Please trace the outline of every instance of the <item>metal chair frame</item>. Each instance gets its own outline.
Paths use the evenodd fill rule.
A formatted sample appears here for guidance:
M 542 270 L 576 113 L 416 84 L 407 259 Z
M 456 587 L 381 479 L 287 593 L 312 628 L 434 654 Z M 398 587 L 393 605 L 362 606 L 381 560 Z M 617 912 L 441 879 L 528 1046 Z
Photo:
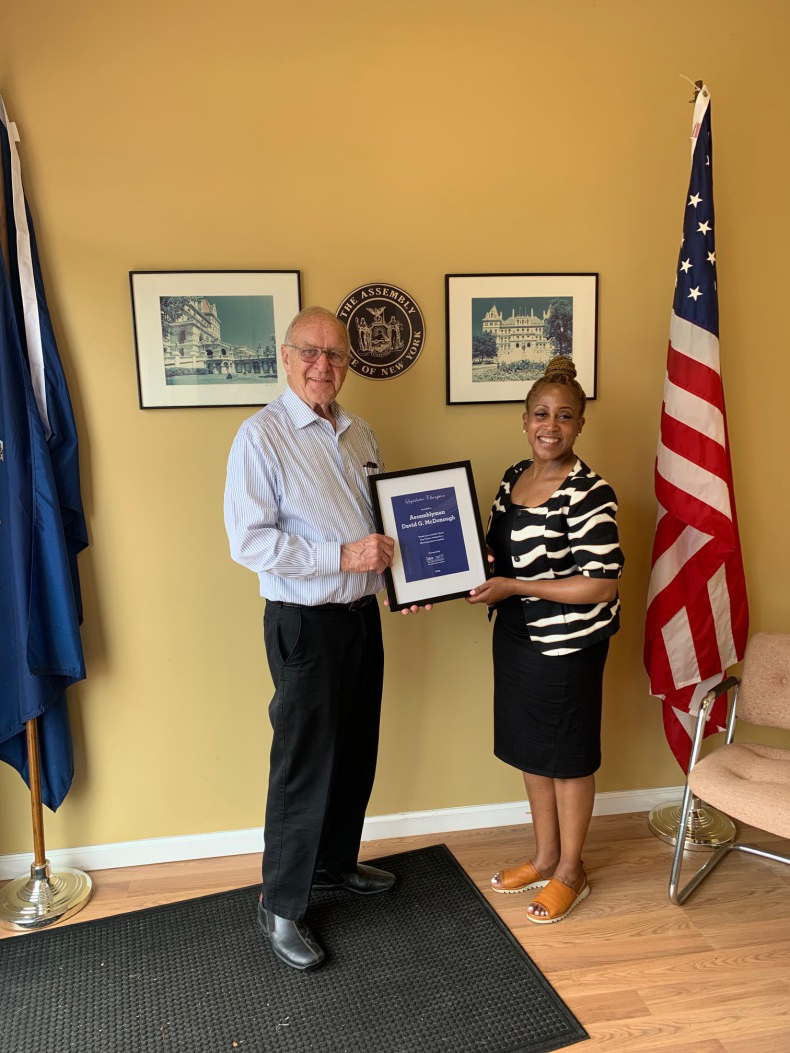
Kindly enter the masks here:
M 730 851 L 738 851 L 789 864 L 790 858 L 763 850 L 750 845 L 732 842 L 717 847 L 710 858 L 698 870 L 683 889 L 679 889 L 679 884 L 685 846 L 684 832 L 687 827 L 692 810 L 695 806 L 696 800 L 689 786 L 688 776 L 697 762 L 702 743 L 705 725 L 714 702 L 721 695 L 733 690 L 731 706 L 726 729 L 725 745 L 730 745 L 734 739 L 738 690 L 741 678 L 728 677 L 710 690 L 705 696 L 700 705 L 691 757 L 689 765 L 669 883 L 669 900 L 676 905 L 682 905 L 689 896 Z

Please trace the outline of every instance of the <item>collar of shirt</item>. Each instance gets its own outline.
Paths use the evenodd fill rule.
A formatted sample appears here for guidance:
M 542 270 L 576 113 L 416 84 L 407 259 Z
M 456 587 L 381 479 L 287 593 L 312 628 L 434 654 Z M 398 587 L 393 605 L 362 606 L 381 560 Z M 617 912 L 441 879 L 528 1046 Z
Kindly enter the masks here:
M 324 419 L 307 405 L 290 387 L 286 386 L 282 396 L 282 401 L 295 428 L 300 429 Z M 349 417 L 341 406 L 336 402 L 331 402 L 329 409 L 336 422 L 335 434 L 339 435 L 348 428 L 351 422 Z
M 506 499 L 506 505 L 510 505 L 512 488 L 518 478 L 533 462 L 533 458 L 528 458 L 512 466 L 506 474 L 497 496 Z M 567 482 L 575 477 L 582 471 L 589 471 L 584 463 L 577 456 L 575 461 L 558 490 L 563 488 Z

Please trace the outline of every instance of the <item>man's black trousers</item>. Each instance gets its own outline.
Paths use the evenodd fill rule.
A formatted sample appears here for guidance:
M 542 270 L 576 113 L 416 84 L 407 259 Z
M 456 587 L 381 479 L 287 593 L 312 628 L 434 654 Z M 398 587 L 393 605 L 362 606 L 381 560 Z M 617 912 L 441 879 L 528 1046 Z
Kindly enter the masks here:
M 264 634 L 267 656 L 275 691 L 269 710 L 273 731 L 264 837 L 263 886 L 265 907 L 282 917 L 298 920 L 305 916 L 315 869 L 351 872 L 356 866 L 365 813 L 373 785 L 377 755 L 383 675 L 383 651 L 379 607 L 374 597 L 366 606 L 355 610 L 331 610 L 267 602 L 264 617 Z

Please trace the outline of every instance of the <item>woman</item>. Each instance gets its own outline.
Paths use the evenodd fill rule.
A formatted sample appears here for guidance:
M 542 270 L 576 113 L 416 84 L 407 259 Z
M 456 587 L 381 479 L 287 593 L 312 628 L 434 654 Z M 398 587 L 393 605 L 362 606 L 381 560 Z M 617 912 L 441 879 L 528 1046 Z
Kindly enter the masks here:
M 523 423 L 534 456 L 513 465 L 505 474 L 492 509 L 487 535 L 496 575 L 470 593 L 469 603 L 484 603 L 497 611 L 493 642 L 495 693 L 495 755 L 522 771 L 531 809 L 536 847 L 532 860 L 496 873 L 490 884 L 501 894 L 540 890 L 526 909 L 529 920 L 542 925 L 563 920 L 590 892 L 582 862 L 582 850 L 592 813 L 595 792 L 594 773 L 600 765 L 600 734 L 603 672 L 610 638 L 619 628 L 617 584 L 623 565 L 616 524 L 616 497 L 610 486 L 576 457 L 573 446 L 583 427 L 586 398 L 570 358 L 554 357 L 527 395 Z

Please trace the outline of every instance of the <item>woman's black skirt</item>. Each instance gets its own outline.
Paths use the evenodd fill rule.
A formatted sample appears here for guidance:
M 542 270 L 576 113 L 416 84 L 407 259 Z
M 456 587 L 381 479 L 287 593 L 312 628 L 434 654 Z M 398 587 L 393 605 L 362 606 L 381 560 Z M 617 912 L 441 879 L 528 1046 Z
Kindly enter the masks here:
M 603 672 L 609 644 L 608 639 L 567 655 L 550 657 L 538 650 L 529 638 L 520 600 L 518 606 L 507 604 L 497 611 L 493 633 L 494 689 L 494 752 L 499 759 L 527 773 L 556 778 L 580 778 L 593 774 L 601 764 L 600 740 Z

